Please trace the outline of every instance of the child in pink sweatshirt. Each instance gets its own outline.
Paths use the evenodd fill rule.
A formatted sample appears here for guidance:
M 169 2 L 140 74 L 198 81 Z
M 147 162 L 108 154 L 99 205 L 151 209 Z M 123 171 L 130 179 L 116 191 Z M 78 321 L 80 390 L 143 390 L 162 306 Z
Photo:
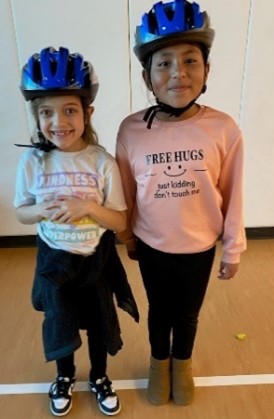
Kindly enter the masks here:
M 134 52 L 143 66 L 143 77 L 147 87 L 155 95 L 156 105 L 126 117 L 120 126 L 117 142 L 117 160 L 121 172 L 129 216 L 128 229 L 118 237 L 126 244 L 129 258 L 138 260 L 149 304 L 148 325 L 151 353 L 148 388 L 148 397 L 151 402 L 158 405 L 167 403 L 171 394 L 176 404 L 185 405 L 192 403 L 194 395 L 194 383 L 191 370 L 191 359 L 200 311 L 206 292 L 214 258 L 216 241 L 221 238 L 223 250 L 219 271 L 219 279 L 232 279 L 239 268 L 240 254 L 247 248 L 242 213 L 243 144 L 241 131 L 232 118 L 223 112 L 197 103 L 198 97 L 206 91 L 206 83 L 210 68 L 208 58 L 214 37 L 208 14 L 200 11 L 199 5 L 185 0 L 175 0 L 168 3 L 157 2 L 143 17 L 141 25 L 136 28 Z

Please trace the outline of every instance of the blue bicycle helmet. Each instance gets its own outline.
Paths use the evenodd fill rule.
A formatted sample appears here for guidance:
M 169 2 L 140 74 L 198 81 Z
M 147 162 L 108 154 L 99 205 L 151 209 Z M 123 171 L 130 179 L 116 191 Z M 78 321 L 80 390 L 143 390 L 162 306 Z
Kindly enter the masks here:
M 71 54 L 67 48 L 61 47 L 57 51 L 52 47 L 48 47 L 32 55 L 22 69 L 20 88 L 24 97 L 27 101 L 32 100 L 38 97 L 42 97 L 52 95 L 71 95 L 75 94 L 83 97 L 87 99 L 89 103 L 93 103 L 98 90 L 99 84 L 92 65 L 83 59 L 82 55 L 75 53 Z
M 147 58 L 156 51 L 167 46 L 178 44 L 182 42 L 192 42 L 204 44 L 209 51 L 212 45 L 215 33 L 210 26 L 210 21 L 206 12 L 200 12 L 200 8 L 198 4 L 194 2 L 192 3 L 186 0 L 175 0 L 168 3 L 159 2 L 154 4 L 150 11 L 143 15 L 141 25 L 136 27 L 134 52 L 141 63 L 144 64 Z

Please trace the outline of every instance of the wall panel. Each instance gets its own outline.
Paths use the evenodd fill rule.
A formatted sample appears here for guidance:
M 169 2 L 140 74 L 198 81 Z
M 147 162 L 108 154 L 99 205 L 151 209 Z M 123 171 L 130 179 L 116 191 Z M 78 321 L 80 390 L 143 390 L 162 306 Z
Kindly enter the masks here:
M 0 139 L 1 143 L 0 166 L 0 234 L 4 236 L 11 234 L 16 228 L 16 234 L 20 234 L 26 230 L 15 221 L 13 207 L 14 183 L 17 161 L 21 151 L 15 147 L 14 143 L 20 142 L 23 138 L 28 138 L 28 129 L 26 119 L 26 111 L 18 88 L 19 80 L 19 70 L 13 18 L 11 5 L 9 0 L 0 0 L 0 49 L 1 53 L 0 66 L 0 87 L 1 91 L 0 102 Z
M 272 0 L 264 0 L 263 7 L 261 0 L 253 0 L 246 71 L 245 76 L 244 95 L 242 107 L 241 125 L 246 137 L 246 178 L 245 182 L 246 200 L 246 221 L 248 226 L 274 226 L 274 129 L 273 125 L 274 103 L 274 47 L 273 40 L 274 16 Z

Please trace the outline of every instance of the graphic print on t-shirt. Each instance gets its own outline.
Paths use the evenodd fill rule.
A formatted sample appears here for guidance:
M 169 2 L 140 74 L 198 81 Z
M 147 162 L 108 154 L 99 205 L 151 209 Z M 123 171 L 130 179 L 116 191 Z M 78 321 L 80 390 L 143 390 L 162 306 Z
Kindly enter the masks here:
M 197 177 L 195 177 L 195 172 L 206 171 L 208 170 L 198 163 L 204 159 L 204 149 L 183 150 L 172 152 L 165 152 L 150 154 L 146 155 L 146 165 L 151 167 L 150 173 L 146 175 L 151 177 L 159 175 L 161 179 L 160 181 L 156 180 L 155 184 L 154 199 L 160 199 L 179 198 L 192 196 L 200 193 L 199 185 L 197 185 Z
M 96 174 L 83 172 L 54 172 L 49 174 L 43 174 L 39 175 L 37 185 L 38 193 L 42 201 L 51 201 L 55 199 L 61 199 L 67 196 L 71 196 L 83 199 L 92 199 L 97 202 L 99 202 L 98 186 L 98 175 Z M 74 221 L 73 224 L 60 224 L 46 220 L 43 221 L 47 224 L 47 228 L 43 230 L 46 237 L 51 241 L 56 242 L 60 241 L 70 243 L 83 243 L 92 245 L 97 243 L 100 233 L 100 228 L 98 224 L 89 217 L 86 216 L 80 220 Z

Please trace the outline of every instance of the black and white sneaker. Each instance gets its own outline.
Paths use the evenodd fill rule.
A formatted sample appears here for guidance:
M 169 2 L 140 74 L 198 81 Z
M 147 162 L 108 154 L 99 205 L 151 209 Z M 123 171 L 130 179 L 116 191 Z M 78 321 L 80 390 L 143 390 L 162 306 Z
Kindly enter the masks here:
M 72 378 L 57 376 L 56 380 L 51 386 L 49 390 L 49 396 L 51 400 L 50 403 L 50 409 L 53 415 L 58 416 L 63 416 L 67 414 L 71 410 L 72 406 L 72 391 L 75 384 L 75 378 Z
M 91 392 L 95 394 L 97 402 L 101 411 L 107 415 L 115 415 L 119 413 L 121 409 L 120 402 L 116 393 L 112 386 L 112 382 L 106 376 L 101 379 L 97 379 L 96 382 L 89 382 Z

